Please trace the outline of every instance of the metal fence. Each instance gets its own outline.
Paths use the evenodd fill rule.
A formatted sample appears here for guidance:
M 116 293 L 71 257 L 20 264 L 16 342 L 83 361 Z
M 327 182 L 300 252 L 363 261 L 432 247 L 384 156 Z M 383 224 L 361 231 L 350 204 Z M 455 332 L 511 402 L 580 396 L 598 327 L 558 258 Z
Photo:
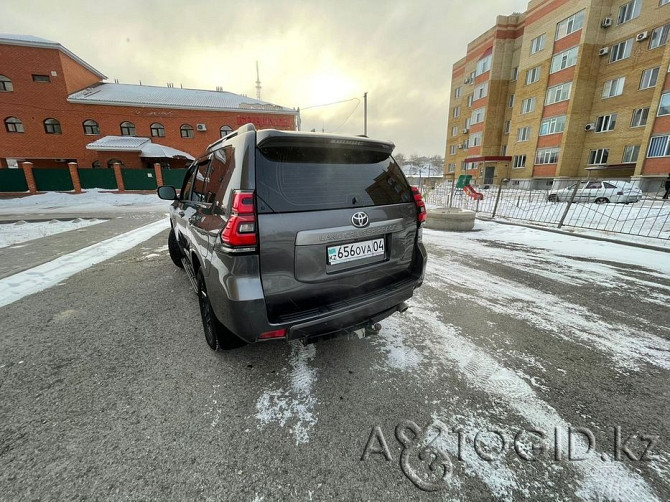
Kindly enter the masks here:
M 660 239 L 670 242 L 670 200 L 663 198 L 666 193 L 665 188 L 655 192 L 640 192 L 640 201 L 636 201 L 638 190 L 617 180 L 577 179 L 561 179 L 561 189 L 526 190 L 500 184 L 495 184 L 472 187 L 484 197 L 480 199 L 471 197 L 451 181 L 445 181 L 431 190 L 425 190 L 424 199 L 429 207 L 453 207 L 472 210 L 485 216 L 498 219 L 515 220 L 557 227 L 572 227 Z M 596 187 L 599 182 L 602 189 L 585 190 L 585 186 Z

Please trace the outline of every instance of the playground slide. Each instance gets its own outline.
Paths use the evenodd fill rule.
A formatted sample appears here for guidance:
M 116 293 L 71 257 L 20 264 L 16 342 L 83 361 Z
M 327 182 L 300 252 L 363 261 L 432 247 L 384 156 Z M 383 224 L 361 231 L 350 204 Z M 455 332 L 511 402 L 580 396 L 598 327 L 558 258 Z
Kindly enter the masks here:
M 484 197 L 482 193 L 478 192 L 470 185 L 466 185 L 463 189 L 466 194 L 475 200 L 483 200 Z

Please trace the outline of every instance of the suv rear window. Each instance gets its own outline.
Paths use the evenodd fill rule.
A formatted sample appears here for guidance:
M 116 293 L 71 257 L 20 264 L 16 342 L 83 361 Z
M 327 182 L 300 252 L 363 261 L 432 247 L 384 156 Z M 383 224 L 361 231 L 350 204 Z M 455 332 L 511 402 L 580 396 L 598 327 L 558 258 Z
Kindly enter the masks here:
M 411 189 L 398 165 L 388 153 L 355 148 L 275 147 L 262 148 L 257 152 L 256 171 L 256 193 L 268 207 L 264 210 L 260 207 L 258 212 L 289 212 L 352 208 L 412 202 Z

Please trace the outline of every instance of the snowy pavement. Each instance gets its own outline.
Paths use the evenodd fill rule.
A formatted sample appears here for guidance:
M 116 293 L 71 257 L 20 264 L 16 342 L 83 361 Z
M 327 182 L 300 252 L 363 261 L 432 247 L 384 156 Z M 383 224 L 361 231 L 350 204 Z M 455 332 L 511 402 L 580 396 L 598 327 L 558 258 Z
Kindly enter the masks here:
M 670 500 L 670 394 L 670 261 L 665 253 L 478 220 L 474 233 L 451 233 L 423 230 L 429 258 L 425 283 L 416 293 L 409 310 L 383 321 L 381 333 L 371 338 L 341 338 L 312 345 L 272 343 L 213 354 L 204 341 L 197 303 L 184 273 L 170 263 L 159 221 L 146 233 L 146 240 L 93 265 L 75 248 L 58 258 L 83 271 L 0 308 L 4 321 L 0 330 L 0 487 L 10 500 L 49 498 L 305 500 L 341 499 L 406 500 Z M 47 277 L 61 268 L 48 266 L 40 272 Z

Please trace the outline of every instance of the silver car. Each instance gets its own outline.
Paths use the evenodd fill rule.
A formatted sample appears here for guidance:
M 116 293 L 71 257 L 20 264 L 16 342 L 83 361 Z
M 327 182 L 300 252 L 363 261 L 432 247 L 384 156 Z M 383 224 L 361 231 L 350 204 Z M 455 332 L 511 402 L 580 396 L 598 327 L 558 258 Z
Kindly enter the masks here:
M 617 180 L 604 180 L 602 181 L 582 181 L 575 193 L 575 184 L 563 189 L 551 192 L 548 196 L 548 200 L 553 202 L 566 201 L 570 201 L 574 192 L 574 202 L 593 202 L 598 204 L 607 203 L 634 203 L 640 201 L 642 197 L 642 191 L 636 186 L 628 182 Z

